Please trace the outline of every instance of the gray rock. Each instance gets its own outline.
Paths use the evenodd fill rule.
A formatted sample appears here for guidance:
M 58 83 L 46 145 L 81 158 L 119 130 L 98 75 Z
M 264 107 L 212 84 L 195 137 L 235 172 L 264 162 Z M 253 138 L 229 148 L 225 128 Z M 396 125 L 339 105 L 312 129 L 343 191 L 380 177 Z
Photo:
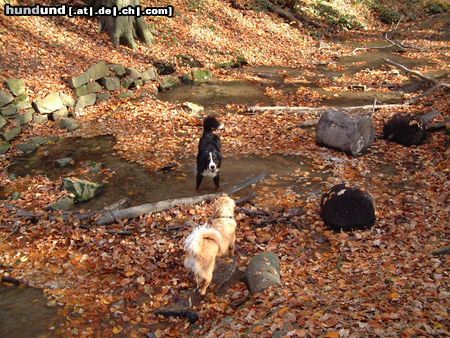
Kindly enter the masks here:
M 95 93 L 91 93 L 80 97 L 79 98 L 74 109 L 75 113 L 78 113 L 83 109 L 88 106 L 95 104 L 96 100 L 96 95 Z
M 141 78 L 142 75 L 141 74 L 139 71 L 132 67 L 128 68 L 127 69 L 127 75 L 129 75 L 133 80 Z
M 75 92 L 78 97 L 83 96 L 88 94 L 87 84 L 83 85 L 75 89 Z
M 102 88 L 100 84 L 94 81 L 95 82 L 90 82 L 86 85 L 87 87 L 87 93 L 96 93 L 102 91 Z
M 156 72 L 154 68 L 153 67 L 149 68 L 143 72 L 142 71 L 141 78 L 144 82 L 152 80 L 155 80 L 157 76 L 156 77 Z
M 1 115 L 0 118 L 0 129 L 4 127 L 7 123 L 6 119 L 4 119 Z
M 119 99 L 123 99 L 132 97 L 134 96 L 134 92 L 129 90 L 122 92 L 117 96 Z
M 110 70 L 114 72 L 117 76 L 122 76 L 126 74 L 126 70 L 124 66 L 119 64 L 114 64 L 110 65 Z
M 180 84 L 180 80 L 176 77 L 171 76 L 167 76 L 163 78 L 163 82 L 159 85 L 159 90 L 162 91 L 170 89 Z
M 204 69 L 197 69 L 199 70 L 194 70 L 192 73 L 192 77 L 195 83 L 196 82 L 202 82 L 212 77 L 212 73 L 210 70 Z
M 134 87 L 134 82 L 135 80 L 130 77 L 126 77 L 122 79 L 121 83 L 121 87 L 125 89 L 130 89 L 128 88 Z
M 4 154 L 10 149 L 10 145 L 9 143 L 0 141 L 0 154 Z
M 0 90 L 0 107 L 2 107 L 10 103 L 14 100 L 14 97 L 9 93 L 3 90 Z
M 187 108 L 191 113 L 196 115 L 201 113 L 204 111 L 204 107 L 191 102 L 184 102 L 183 104 L 183 108 Z
M 48 115 L 34 114 L 33 118 L 33 122 L 37 124 L 44 124 L 48 122 Z
M 62 118 L 59 123 L 59 125 L 61 128 L 66 129 L 70 131 L 73 131 L 78 129 L 81 127 L 81 123 L 74 119 L 70 118 Z
M 33 116 L 34 110 L 32 109 L 28 109 L 18 113 L 17 120 L 19 121 L 20 125 L 24 125 L 29 123 L 33 120 Z
M 316 129 L 316 142 L 320 145 L 347 153 L 353 156 L 360 154 L 369 147 L 374 142 L 375 136 L 375 131 L 372 119 L 368 116 L 350 116 L 349 114 L 333 109 L 329 109 L 319 119 Z
M 281 285 L 280 270 L 280 263 L 278 257 L 272 253 L 266 252 L 262 252 L 253 257 L 250 261 L 245 271 L 244 276 L 252 294 L 258 293 L 263 291 L 269 287 L 275 285 Z
M 101 93 L 97 94 L 97 102 L 100 102 L 109 100 L 111 98 L 111 94 L 107 92 L 103 93 Z
M 95 81 L 101 78 L 108 76 L 110 73 L 108 68 L 105 62 L 101 61 L 89 68 L 87 71 L 80 75 L 71 79 L 70 83 L 73 88 L 77 88 L 88 83 L 90 81 Z
M 59 110 L 52 113 L 51 115 L 51 119 L 55 121 L 57 121 L 61 119 L 61 118 L 68 117 L 69 113 L 66 107 L 65 106 Z
M 103 185 L 98 183 L 76 178 L 63 178 L 63 188 L 71 193 L 75 195 L 75 202 L 81 202 L 86 201 L 92 198 L 101 192 L 103 188 Z
M 25 94 L 26 91 L 25 84 L 24 80 L 21 79 L 11 78 L 7 80 L 6 79 L 5 83 L 8 88 L 13 94 L 15 96 Z
M 134 81 L 134 85 L 137 87 L 143 85 L 143 83 L 144 83 L 142 79 L 137 79 Z
M 69 197 L 65 197 L 55 202 L 48 206 L 48 210 L 57 211 L 67 211 L 73 209 L 75 202 L 74 203 L 74 198 Z
M 0 109 L 1 115 L 3 115 L 5 117 L 9 116 L 13 116 L 13 115 L 17 114 L 17 106 L 13 104 L 8 104 L 10 105 L 4 106 L 4 107 Z
M 27 143 L 18 144 L 17 147 L 17 148 L 23 152 L 23 153 L 28 154 L 34 153 L 39 147 L 38 145 L 33 142 L 29 142 Z
M 33 102 L 33 105 L 36 111 L 42 114 L 48 114 L 58 110 L 66 106 L 64 104 L 61 98 L 59 92 L 55 92 L 55 93 L 50 94 L 44 98 L 44 99 Z
M 21 128 L 20 126 L 17 126 L 4 130 L 0 133 L 0 137 L 4 140 L 8 142 L 13 139 L 17 137 L 20 133 L 21 132 Z
M 120 79 L 117 77 L 106 77 L 99 80 L 100 84 L 106 89 L 110 91 L 112 91 L 120 89 Z
M 75 100 L 69 95 L 64 93 L 60 93 L 60 97 L 63 103 L 66 107 L 70 108 L 74 107 L 75 104 Z
M 72 165 L 73 165 L 73 158 L 69 157 L 64 157 L 66 158 L 62 158 L 55 160 L 55 165 L 59 167 L 66 167 Z
M 17 101 L 15 105 L 18 111 L 26 109 L 32 108 L 32 107 L 31 103 L 27 100 L 19 100 L 21 101 Z

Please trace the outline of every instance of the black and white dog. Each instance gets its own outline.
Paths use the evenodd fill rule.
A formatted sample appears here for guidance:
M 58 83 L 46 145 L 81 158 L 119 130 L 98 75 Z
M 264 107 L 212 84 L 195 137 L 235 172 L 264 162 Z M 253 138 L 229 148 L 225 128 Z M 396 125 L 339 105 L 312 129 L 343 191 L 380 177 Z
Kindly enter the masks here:
M 214 177 L 213 179 L 216 189 L 219 190 L 219 182 L 220 178 L 219 173 L 223 157 L 221 153 L 221 144 L 219 136 L 213 133 L 214 130 L 223 129 L 224 125 L 218 121 L 216 117 L 212 116 L 209 116 L 203 120 L 203 134 L 199 142 L 197 158 L 197 167 L 196 190 L 198 190 L 204 176 Z

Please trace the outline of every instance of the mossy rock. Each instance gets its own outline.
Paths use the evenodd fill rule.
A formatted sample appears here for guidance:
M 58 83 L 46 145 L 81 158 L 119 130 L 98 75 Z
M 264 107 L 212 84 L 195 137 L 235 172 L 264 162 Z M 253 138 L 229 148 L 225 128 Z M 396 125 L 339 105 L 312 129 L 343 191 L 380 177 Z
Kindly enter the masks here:
M 167 90 L 179 85 L 180 84 L 180 80 L 176 77 L 171 76 L 167 76 L 163 78 L 163 82 L 159 85 L 158 89 L 161 91 Z
M 192 77 L 194 81 L 195 82 L 202 82 L 207 80 L 212 77 L 212 73 L 210 70 L 204 69 L 200 69 L 198 70 L 194 70 L 192 73 Z
M 11 78 L 7 80 L 6 79 L 5 83 L 7 87 L 12 93 L 14 96 L 18 96 L 26 93 L 25 81 L 21 79 Z
M 97 195 L 101 192 L 104 186 L 103 184 L 98 183 L 76 178 L 63 178 L 63 189 L 75 195 L 75 202 L 83 202 L 91 199 Z

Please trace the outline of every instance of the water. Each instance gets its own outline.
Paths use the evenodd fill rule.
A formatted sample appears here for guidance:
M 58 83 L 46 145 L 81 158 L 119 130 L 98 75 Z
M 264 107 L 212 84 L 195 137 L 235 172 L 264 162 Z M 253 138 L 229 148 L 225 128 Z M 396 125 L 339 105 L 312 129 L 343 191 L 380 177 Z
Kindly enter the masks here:
M 175 169 L 167 173 L 149 171 L 145 167 L 138 164 L 129 162 L 114 153 L 113 147 L 115 142 L 114 136 L 104 135 L 91 138 L 73 138 L 63 139 L 53 144 L 43 146 L 34 154 L 15 158 L 8 171 L 19 176 L 32 175 L 45 175 L 53 180 L 59 177 L 74 176 L 97 182 L 102 182 L 109 176 L 108 181 L 102 193 L 89 201 L 76 205 L 80 208 L 93 210 L 102 208 L 126 197 L 131 205 L 136 205 L 170 199 L 186 197 L 195 195 L 195 156 L 182 160 Z M 310 159 L 297 155 L 273 155 L 266 157 L 251 155 L 236 157 L 228 157 L 225 152 L 221 172 L 221 190 L 225 191 L 253 176 L 265 173 L 272 176 L 261 184 L 273 187 L 289 187 L 300 193 L 310 193 L 315 190 L 320 190 L 320 184 L 313 182 L 307 186 L 298 183 L 294 171 L 301 172 L 307 171 L 314 172 Z M 205 194 L 215 192 L 214 184 L 211 178 L 205 177 L 202 183 L 199 194 Z M 55 160 L 64 157 L 73 157 L 73 166 L 60 168 L 55 165 Z M 89 171 L 91 161 L 103 164 L 103 170 L 97 173 Z M 316 176 L 327 177 L 328 173 L 318 172 Z M 250 192 L 251 188 L 241 193 Z
M 10 286 L 0 283 L 0 337 L 9 338 L 20 338 L 51 337 L 56 336 L 53 331 L 56 327 L 61 320 L 57 315 L 56 307 L 51 307 L 47 306 L 48 301 L 44 296 L 42 291 L 37 289 L 25 286 Z M 53 330 L 49 329 L 53 327 Z

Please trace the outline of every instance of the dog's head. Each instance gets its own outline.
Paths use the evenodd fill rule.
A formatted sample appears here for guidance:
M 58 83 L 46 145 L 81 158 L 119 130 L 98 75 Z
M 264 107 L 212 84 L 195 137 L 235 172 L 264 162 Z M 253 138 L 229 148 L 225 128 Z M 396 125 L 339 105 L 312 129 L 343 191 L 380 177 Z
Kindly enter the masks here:
M 207 168 L 213 173 L 215 173 L 220 167 L 221 157 L 219 153 L 215 151 L 211 152 L 208 152 L 208 166 Z
M 220 130 L 224 128 L 224 124 L 219 121 L 214 115 L 209 115 L 211 116 L 206 117 L 203 122 L 204 131 L 207 132 L 211 132 L 215 130 Z
M 217 199 L 213 205 L 213 217 L 219 218 L 220 217 L 234 217 L 234 215 L 235 203 L 233 199 L 226 195 L 223 196 Z

